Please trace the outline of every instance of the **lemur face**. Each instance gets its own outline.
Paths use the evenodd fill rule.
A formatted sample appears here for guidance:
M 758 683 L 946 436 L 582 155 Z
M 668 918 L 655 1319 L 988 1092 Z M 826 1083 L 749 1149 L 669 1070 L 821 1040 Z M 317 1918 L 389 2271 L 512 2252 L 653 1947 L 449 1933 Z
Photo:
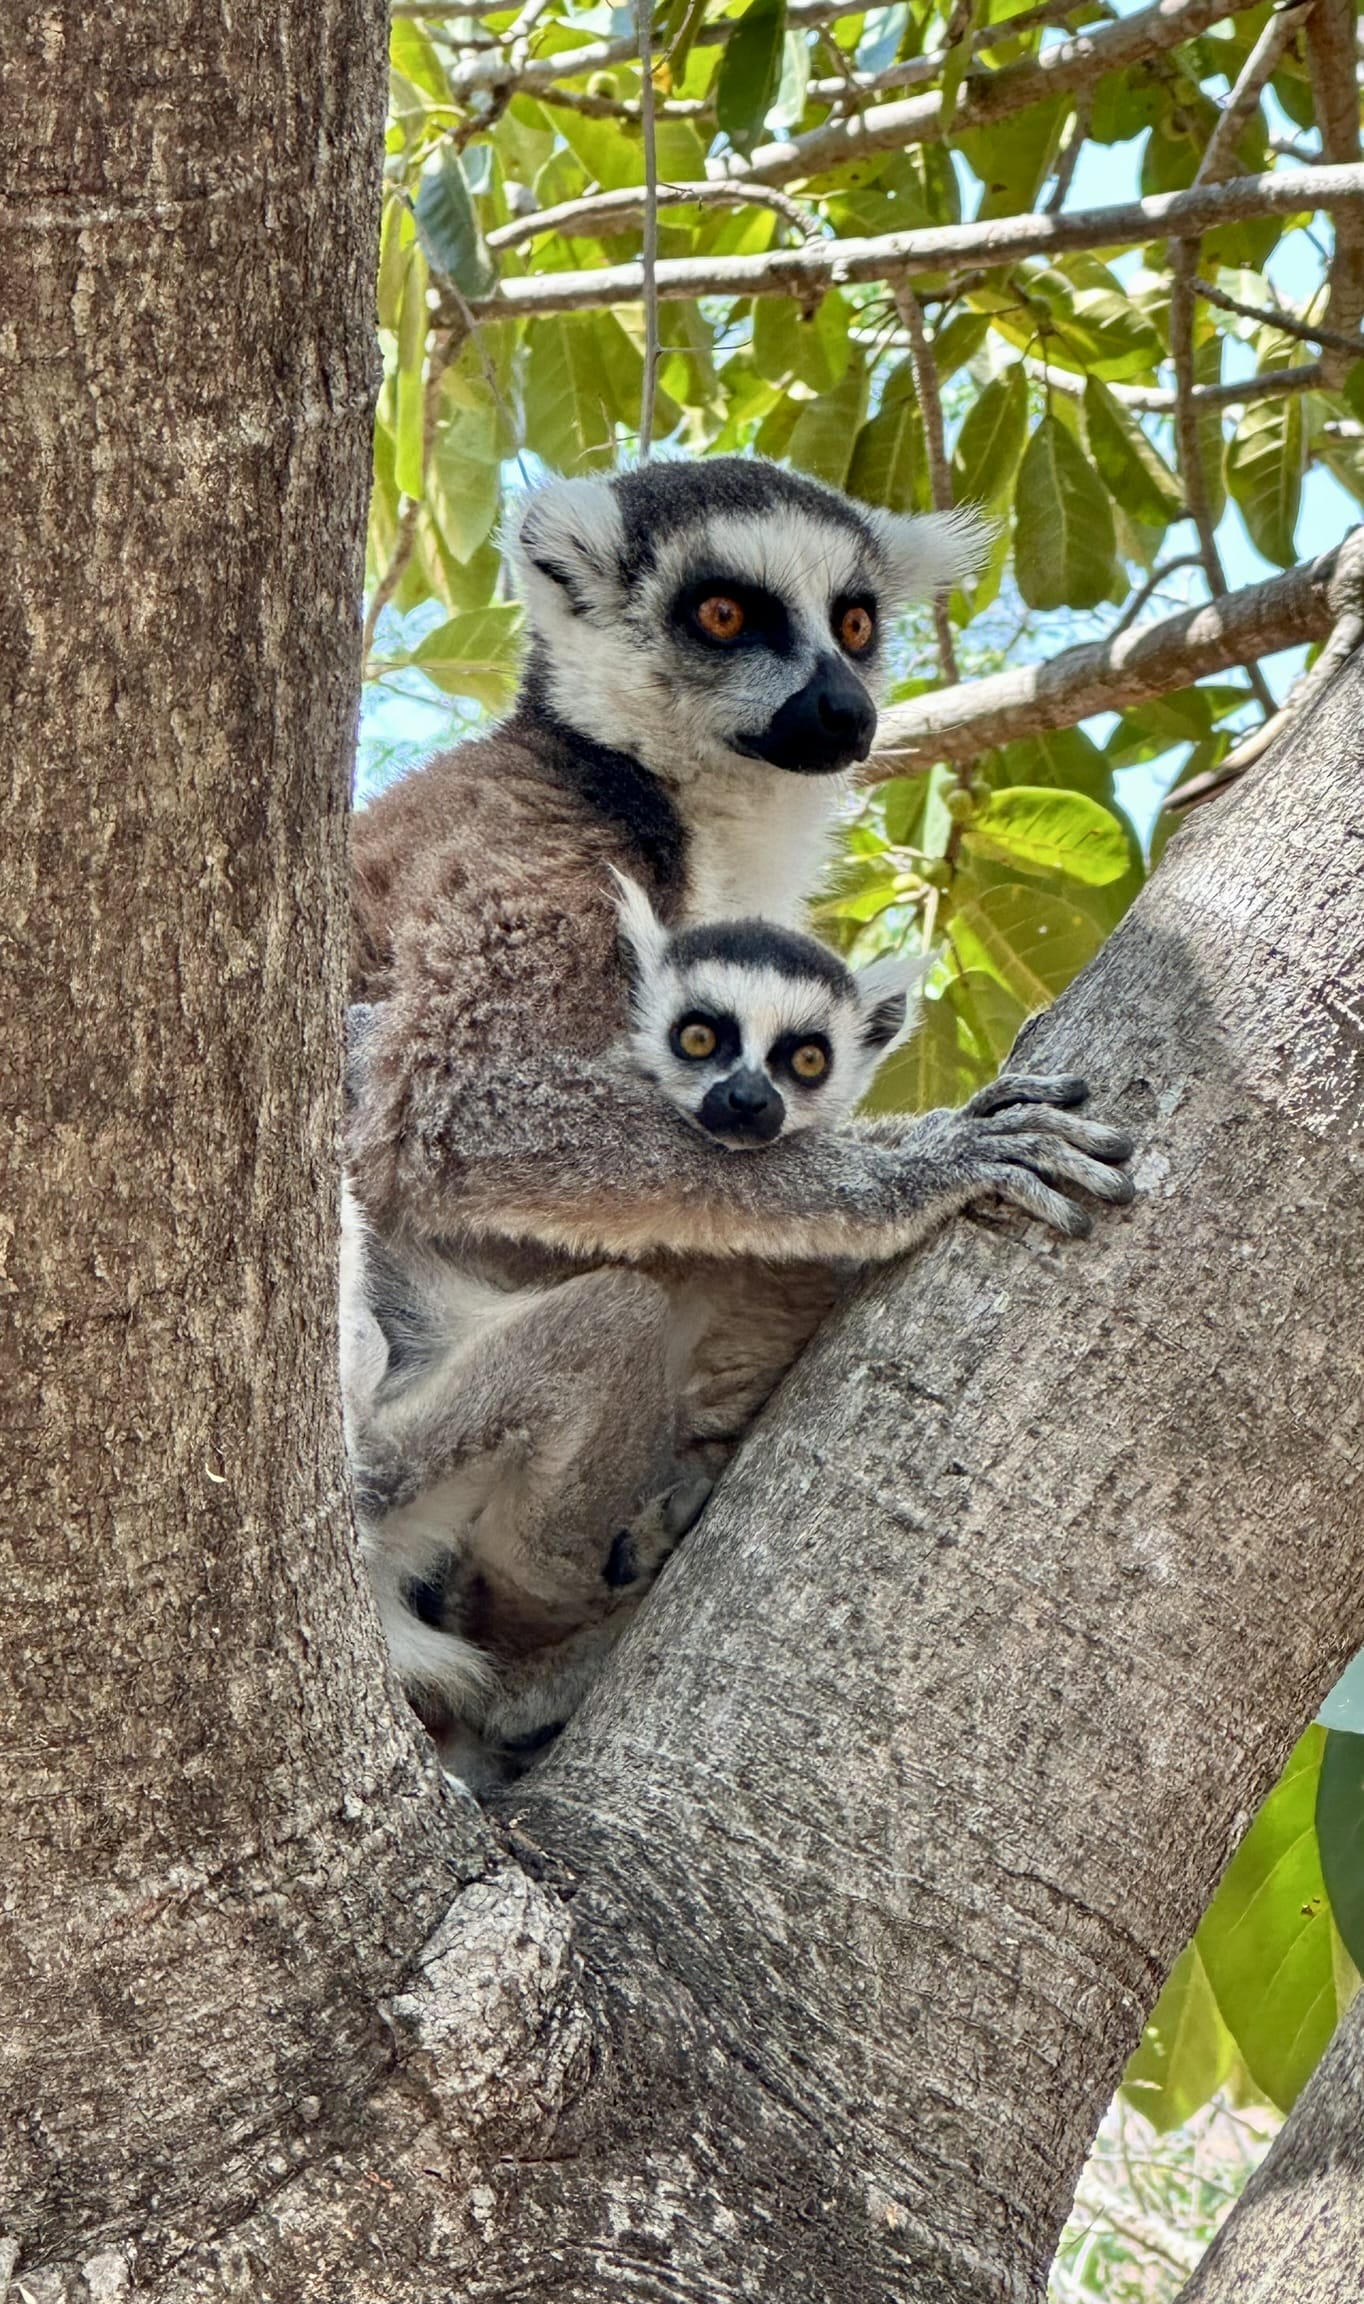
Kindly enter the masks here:
M 758 460 L 731 457 L 696 463 L 660 461 L 606 478 L 553 481 L 528 498 L 515 540 L 534 634 L 533 669 L 558 715 L 583 733 L 635 755 L 664 779 L 681 780 L 691 769 L 759 762 L 804 775 L 835 773 L 866 757 L 874 734 L 885 621 L 905 601 L 964 578 L 980 558 L 985 531 L 971 513 L 910 518 L 858 506 L 831 489 Z
M 815 939 L 754 919 L 720 922 L 669 934 L 638 885 L 619 874 L 621 945 L 631 983 L 630 1059 L 687 1120 L 730 1150 L 753 1150 L 801 1130 L 836 1126 L 860 1102 L 881 1061 L 907 1030 L 910 991 L 921 971 L 912 963 L 882 960 L 855 974 Z

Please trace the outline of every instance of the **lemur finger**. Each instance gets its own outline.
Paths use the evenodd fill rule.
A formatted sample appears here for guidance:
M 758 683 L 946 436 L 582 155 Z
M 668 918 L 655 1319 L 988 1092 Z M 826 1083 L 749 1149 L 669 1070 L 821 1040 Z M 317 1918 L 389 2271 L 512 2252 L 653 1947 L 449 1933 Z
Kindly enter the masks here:
M 1083 1237 L 1092 1230 L 1092 1220 L 1085 1210 L 1052 1188 L 1030 1169 L 1020 1166 L 983 1167 L 979 1182 L 1004 1202 L 1017 1207 L 1068 1237 Z
M 1059 1137 L 1041 1133 L 1014 1133 L 989 1146 L 992 1162 L 1025 1165 L 1051 1180 L 1076 1186 L 1111 1204 L 1126 1205 L 1136 1196 L 1131 1177 L 1122 1170 L 1097 1161 Z
M 1013 1108 L 989 1116 L 987 1133 L 992 1137 L 1044 1131 L 1050 1136 L 1076 1147 L 1101 1160 L 1123 1162 L 1130 1159 L 1135 1149 L 1135 1141 L 1130 1132 L 1065 1111 L 1041 1112 L 1034 1108 Z
M 990 1115 L 1009 1105 L 1050 1104 L 1062 1107 L 1076 1106 L 1087 1101 L 1089 1091 L 1087 1082 L 1077 1075 L 1005 1074 L 977 1092 L 963 1109 L 974 1117 Z

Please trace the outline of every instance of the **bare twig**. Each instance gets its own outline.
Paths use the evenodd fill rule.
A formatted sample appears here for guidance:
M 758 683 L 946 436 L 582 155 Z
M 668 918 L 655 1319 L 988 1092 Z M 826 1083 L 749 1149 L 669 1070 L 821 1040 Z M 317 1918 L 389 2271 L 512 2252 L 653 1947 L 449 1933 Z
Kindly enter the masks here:
M 809 303 L 831 285 L 898 278 L 960 264 L 999 269 L 1030 255 L 1052 255 L 1068 250 L 1131 245 L 1180 233 L 1200 233 L 1247 217 L 1364 207 L 1364 165 L 1265 174 L 1101 208 L 932 227 L 868 238 L 853 238 L 750 256 L 663 259 L 656 269 L 661 297 L 784 295 Z M 597 308 L 640 300 L 641 268 L 634 263 L 503 281 L 475 310 L 483 319 Z
M 1346 352 L 1353 358 L 1364 357 L 1364 336 L 1348 337 L 1319 323 L 1310 322 L 1276 307 L 1264 308 L 1242 301 L 1199 277 L 1192 281 L 1193 290 L 1214 307 L 1277 330 L 1298 340 L 1316 343 Z
M 1176 556 L 1158 566 L 1126 605 L 1122 614 L 1112 628 L 1109 638 L 1114 639 L 1131 628 L 1162 583 L 1171 574 L 1183 568 L 1202 566 L 1202 552 L 1188 552 Z
M 941 396 L 936 362 L 924 323 L 922 309 L 911 285 L 906 281 L 896 285 L 895 303 L 910 342 L 910 353 L 924 430 L 931 498 L 936 511 L 949 512 L 953 507 L 953 489 L 946 451 Z M 934 597 L 933 611 L 940 663 L 944 680 L 954 683 L 959 679 L 955 643 L 946 599 L 940 594 Z
M 565 236 L 632 230 L 645 216 L 645 199 L 640 187 L 628 186 L 609 192 L 594 194 L 519 217 L 487 233 L 487 246 L 494 251 L 517 245 L 550 232 Z M 743 207 L 752 205 L 771 209 L 790 224 L 804 242 L 815 243 L 824 239 L 817 221 L 793 197 L 775 188 L 708 181 L 692 183 L 659 184 L 656 196 L 659 207 L 687 205 Z
M 1046 202 L 1048 212 L 1056 213 L 1062 210 L 1073 180 L 1080 156 L 1089 134 L 1093 105 L 1090 93 L 1086 90 L 1079 96 L 1059 158 L 1052 190 Z
M 588 118 L 614 119 L 638 124 L 642 117 L 642 106 L 638 101 L 575 90 L 557 84 L 535 89 L 535 100 L 545 106 L 567 110 Z M 711 116 L 714 108 L 713 98 L 683 99 L 661 99 L 655 94 L 655 118 L 676 119 L 695 119 Z M 485 115 L 478 115 L 480 127 Z
M 1361 158 L 1359 95 L 1355 70 L 1357 14 L 1354 0 L 1317 0 L 1307 25 L 1307 43 L 1316 121 L 1326 161 L 1351 165 Z M 1364 220 L 1344 218 L 1336 222 L 1335 243 L 1330 265 L 1328 318 L 1334 330 L 1354 338 L 1364 317 Z M 1331 347 L 1324 361 L 1328 382 L 1335 387 L 1345 380 L 1342 357 Z
M 457 100 L 503 83 L 535 95 L 556 81 L 637 62 L 640 54 L 637 33 L 612 39 L 585 42 L 578 47 L 532 58 L 505 44 L 499 54 L 476 53 L 450 75 L 451 90 Z M 818 27 L 846 14 L 846 0 L 789 0 L 786 22 L 791 30 Z M 392 15 L 433 18 L 469 14 L 467 8 L 441 0 L 393 0 Z M 723 45 L 734 29 L 734 19 L 721 19 L 699 27 L 695 45 Z
M 1316 561 L 1143 627 L 1065 650 L 1054 658 L 926 694 L 884 711 L 867 775 L 870 781 L 968 760 L 981 751 L 1174 692 L 1212 674 L 1281 649 L 1324 639 L 1341 611 L 1332 601 L 1331 584 L 1343 556 L 1358 546 L 1347 543 Z
M 1321 362 L 1315 361 L 1288 369 L 1272 370 L 1231 382 L 1194 386 L 1191 398 L 1200 415 L 1232 406 L 1249 405 L 1260 400 L 1292 396 L 1320 388 L 1323 382 Z M 1133 411 L 1162 415 L 1174 415 L 1176 393 L 1164 387 L 1130 386 L 1113 382 L 1106 389 Z M 1040 362 L 1027 356 L 1024 363 L 1030 375 L 1045 376 L 1051 387 L 1077 398 L 1084 396 L 1084 379 L 1054 367 L 1046 371 Z
M 659 305 L 656 276 L 658 253 L 658 189 L 652 49 L 652 0 L 634 0 L 635 25 L 641 65 L 642 136 L 645 173 L 645 196 L 641 258 L 645 338 L 638 445 L 640 461 L 648 460 L 651 448 L 659 363 Z
M 1285 51 L 1312 12 L 1316 0 L 1297 0 L 1297 4 L 1273 10 L 1239 73 L 1206 146 L 1194 182 L 1216 182 L 1235 172 L 1235 145 Z M 1342 157 L 1359 158 L 1358 146 L 1352 155 Z

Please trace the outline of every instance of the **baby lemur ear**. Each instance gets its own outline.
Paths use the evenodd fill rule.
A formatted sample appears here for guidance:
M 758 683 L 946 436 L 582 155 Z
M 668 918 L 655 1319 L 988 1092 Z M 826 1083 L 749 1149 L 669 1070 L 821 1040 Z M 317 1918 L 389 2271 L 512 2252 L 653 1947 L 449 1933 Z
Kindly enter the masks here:
M 886 595 L 893 605 L 931 596 L 972 579 L 985 562 L 997 525 L 974 507 L 962 507 L 953 511 L 926 515 L 898 515 L 868 507 L 865 511 L 880 549 Z
M 668 934 L 643 887 L 631 877 L 612 866 L 611 871 L 618 890 L 618 952 L 632 990 L 636 989 L 644 977 L 656 971 L 666 953 Z
M 882 957 L 857 972 L 854 978 L 861 1017 L 860 1039 L 864 1045 L 884 1056 L 900 1043 L 910 1030 L 918 1003 L 910 1004 L 932 962 L 926 958 Z
M 554 478 L 531 492 L 509 524 L 508 544 L 530 607 L 555 605 L 576 617 L 595 619 L 616 614 L 621 604 L 624 585 L 621 558 L 625 532 L 617 502 L 607 478 Z

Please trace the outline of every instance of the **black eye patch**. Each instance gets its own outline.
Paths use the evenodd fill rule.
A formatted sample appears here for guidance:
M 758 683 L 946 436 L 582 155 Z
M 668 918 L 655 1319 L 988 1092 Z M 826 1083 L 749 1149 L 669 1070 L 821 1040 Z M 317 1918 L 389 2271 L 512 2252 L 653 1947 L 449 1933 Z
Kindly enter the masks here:
M 789 615 L 781 597 L 766 589 L 713 571 L 690 580 L 675 597 L 669 612 L 670 623 L 679 636 L 712 654 L 731 653 L 745 649 L 764 649 L 781 657 L 793 653 L 794 642 Z M 719 639 L 700 622 L 699 613 L 705 603 L 718 599 L 735 603 L 742 616 L 742 625 L 734 637 Z
M 678 1017 L 669 1029 L 669 1044 L 673 1055 L 684 1062 L 731 1066 L 738 1061 L 743 1046 L 738 1022 L 731 1016 L 691 1010 Z M 702 1054 L 687 1046 L 686 1037 L 694 1026 L 714 1035 L 714 1044 Z

